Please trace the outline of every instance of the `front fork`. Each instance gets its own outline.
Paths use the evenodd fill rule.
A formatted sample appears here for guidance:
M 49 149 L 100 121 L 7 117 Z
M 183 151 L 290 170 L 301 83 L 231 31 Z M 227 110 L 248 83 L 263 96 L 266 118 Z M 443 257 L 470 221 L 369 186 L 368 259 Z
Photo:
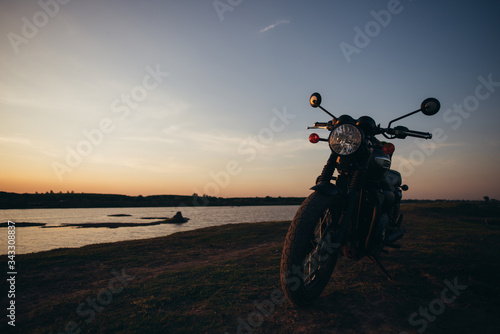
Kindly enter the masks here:
M 337 161 L 338 155 L 331 153 L 331 154 L 327 162 L 323 168 L 322 172 L 318 177 L 316 181 L 316 184 L 324 183 L 328 183 L 332 180 L 333 174 L 337 165 Z
M 346 193 L 330 182 L 333 178 L 333 174 L 337 166 L 337 161 L 338 155 L 332 153 L 329 158 L 316 182 L 317 184 L 311 188 L 311 189 L 325 194 L 337 198 L 332 200 L 340 200 L 346 204 L 338 225 L 338 233 L 336 233 L 333 241 L 337 246 L 339 248 L 345 244 L 348 228 L 350 224 L 357 216 L 359 210 L 361 193 L 366 181 L 368 163 L 360 166 L 354 171 L 349 183 Z

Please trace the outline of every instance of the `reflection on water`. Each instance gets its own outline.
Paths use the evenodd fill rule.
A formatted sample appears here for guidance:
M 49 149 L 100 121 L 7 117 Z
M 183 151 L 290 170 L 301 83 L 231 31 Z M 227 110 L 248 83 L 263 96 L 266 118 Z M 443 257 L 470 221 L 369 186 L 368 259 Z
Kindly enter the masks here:
M 244 207 L 189 207 L 175 208 L 171 207 L 153 208 L 99 208 L 77 209 L 26 209 L 0 210 L 0 223 L 9 220 L 16 222 L 32 222 L 45 223 L 49 226 L 59 226 L 65 223 L 85 223 L 128 222 L 143 223 L 155 221 L 141 217 L 172 217 L 177 211 L 181 211 L 183 216 L 191 219 L 183 225 L 167 224 L 140 227 L 100 228 L 85 228 L 63 227 L 52 228 L 30 227 L 22 227 L 16 228 L 16 254 L 22 254 L 66 247 L 78 247 L 90 244 L 149 238 L 169 235 L 176 232 L 232 223 L 291 220 L 299 206 L 246 206 Z M 7 228 L 0 228 L 0 240 L 7 240 Z M 0 248 L 0 254 L 7 254 L 6 243 L 2 242 L 0 244 L 6 246 Z M 116 214 L 128 214 L 132 216 L 120 217 L 109 217 Z

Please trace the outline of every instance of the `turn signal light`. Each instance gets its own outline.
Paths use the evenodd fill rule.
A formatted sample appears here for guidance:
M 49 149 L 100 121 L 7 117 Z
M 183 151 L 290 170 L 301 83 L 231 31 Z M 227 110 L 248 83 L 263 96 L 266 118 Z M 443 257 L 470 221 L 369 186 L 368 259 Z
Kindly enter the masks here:
M 391 143 L 384 143 L 384 144 L 382 149 L 385 154 L 392 155 L 395 150 L 395 146 Z
M 312 133 L 309 137 L 309 141 L 314 144 L 319 142 L 320 140 L 320 138 L 318 134 L 314 133 Z

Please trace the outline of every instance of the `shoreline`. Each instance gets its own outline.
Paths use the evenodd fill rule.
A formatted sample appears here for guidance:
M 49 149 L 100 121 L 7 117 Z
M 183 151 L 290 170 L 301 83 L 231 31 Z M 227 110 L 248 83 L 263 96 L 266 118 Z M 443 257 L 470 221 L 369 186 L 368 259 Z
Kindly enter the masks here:
M 81 246 L 92 243 L 98 243 L 149 238 L 168 235 L 177 232 L 230 223 L 239 223 L 265 221 L 273 220 L 278 221 L 291 219 L 297 210 L 297 206 L 249 206 L 245 207 L 209 207 L 197 209 L 189 208 L 182 208 L 182 216 L 191 219 L 185 223 L 173 223 L 162 218 L 173 218 L 176 214 L 177 210 L 173 208 L 160 208 L 156 209 L 140 208 L 118 210 L 114 208 L 110 209 L 76 209 L 68 211 L 56 209 L 46 209 L 27 212 L 23 211 L 14 211 L 3 215 L 3 222 L 9 220 L 15 222 L 36 222 L 42 224 L 46 223 L 46 226 L 25 227 L 17 224 L 19 253 L 28 253 L 57 248 Z M 0 234 L 7 233 L 7 228 L 0 228 Z M 6 247 L 1 253 L 7 253 Z M 124 214 L 130 215 L 123 218 Z M 68 227 L 68 223 L 73 225 Z

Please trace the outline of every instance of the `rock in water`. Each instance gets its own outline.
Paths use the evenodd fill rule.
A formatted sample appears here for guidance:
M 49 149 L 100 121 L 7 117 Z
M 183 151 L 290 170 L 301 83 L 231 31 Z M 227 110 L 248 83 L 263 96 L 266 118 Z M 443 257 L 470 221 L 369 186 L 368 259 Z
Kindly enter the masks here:
M 176 223 L 183 223 L 188 221 L 188 219 L 183 217 L 181 212 L 179 211 L 174 215 L 175 216 L 170 219 Z

